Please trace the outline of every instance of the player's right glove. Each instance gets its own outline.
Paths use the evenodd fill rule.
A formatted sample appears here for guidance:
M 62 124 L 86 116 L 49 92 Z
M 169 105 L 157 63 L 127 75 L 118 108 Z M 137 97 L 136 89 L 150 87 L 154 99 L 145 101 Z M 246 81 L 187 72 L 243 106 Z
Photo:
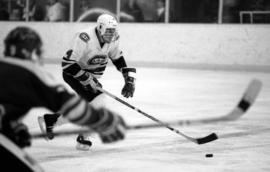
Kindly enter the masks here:
M 126 126 L 126 125 L 122 117 L 112 112 L 105 109 L 99 109 L 98 111 L 99 115 L 99 119 L 93 124 L 91 124 L 90 128 L 97 132 L 99 135 L 103 143 L 111 143 L 116 141 L 123 140 L 125 136 Z
M 91 74 L 89 72 L 85 72 L 84 74 L 77 78 L 87 91 L 88 90 L 89 90 L 95 93 L 98 91 L 97 88 L 98 87 L 102 87 L 101 83 Z
M 136 80 L 135 76 L 136 70 L 135 68 L 131 68 L 125 67 L 126 68 L 122 68 L 122 73 L 125 80 L 125 84 L 123 88 L 121 93 L 124 97 L 129 98 L 129 97 L 133 97 L 133 96 L 135 89 L 135 80 Z

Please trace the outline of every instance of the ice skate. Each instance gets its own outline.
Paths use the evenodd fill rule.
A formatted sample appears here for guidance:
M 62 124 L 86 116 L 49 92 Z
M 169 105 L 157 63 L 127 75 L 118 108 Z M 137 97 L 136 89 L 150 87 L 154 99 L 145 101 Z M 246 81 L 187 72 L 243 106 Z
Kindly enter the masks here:
M 38 119 L 39 126 L 41 130 L 41 132 L 47 135 L 45 138 L 47 140 L 52 140 L 54 137 L 53 129 L 56 122 L 59 116 L 60 115 L 52 114 L 46 114 L 42 116 L 37 117 L 39 118 Z
M 76 142 L 77 141 L 76 149 L 78 150 L 82 150 L 85 151 L 89 150 L 92 145 L 92 143 L 88 138 L 83 136 L 84 135 L 78 135 Z

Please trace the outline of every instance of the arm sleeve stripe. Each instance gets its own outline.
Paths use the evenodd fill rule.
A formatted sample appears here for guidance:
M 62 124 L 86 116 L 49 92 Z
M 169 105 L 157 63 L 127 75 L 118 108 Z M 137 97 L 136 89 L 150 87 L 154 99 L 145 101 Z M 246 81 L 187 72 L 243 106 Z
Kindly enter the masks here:
M 91 118 L 93 113 L 93 109 L 89 106 L 85 106 L 85 107 L 84 111 L 82 115 L 77 117 L 78 118 L 72 119 L 72 122 L 80 125 L 85 125 L 89 124 L 86 122 L 90 121 Z
M 76 104 L 70 107 L 64 112 L 64 116 L 70 120 L 72 122 L 77 123 L 76 120 L 80 119 L 87 114 L 84 113 L 86 113 L 86 109 L 88 104 L 86 101 L 82 100 L 80 101 Z
M 74 78 L 80 81 L 81 83 L 81 81 L 85 81 L 88 80 L 89 82 L 89 79 L 93 79 L 92 74 L 88 73 L 84 71 L 84 73 L 82 75 L 75 77 Z
M 77 106 L 69 111 L 67 115 L 68 119 L 70 119 L 71 122 L 78 124 L 84 124 L 86 120 L 86 119 L 90 118 L 91 113 L 88 113 L 89 107 L 88 108 L 88 103 L 87 103 L 84 101 L 85 102 L 81 103 Z
M 76 62 L 76 60 L 68 59 L 70 58 L 63 57 L 63 59 L 62 60 L 66 62 Z
M 98 121 L 94 123 L 90 123 L 90 127 L 95 130 L 99 132 L 99 131 L 103 131 L 105 133 L 104 131 L 105 127 L 107 131 L 110 132 L 110 128 L 111 128 L 116 125 L 112 125 L 117 122 L 115 121 L 118 120 L 111 115 L 109 115 L 107 110 L 102 109 L 102 111 L 104 112 L 100 113 L 104 115 L 99 119 L 98 120 Z
M 66 61 L 62 60 L 62 66 L 68 65 L 76 63 L 75 61 Z
M 67 67 L 71 67 L 69 66 L 73 64 L 63 64 L 62 62 L 62 68 L 63 70 L 69 68 Z
M 136 78 L 136 73 L 134 72 L 128 72 L 128 76 L 131 77 Z
M 70 121 L 77 124 L 91 124 L 94 118 L 92 117 L 94 112 L 94 109 L 89 106 L 88 107 L 88 103 L 82 99 L 81 99 L 78 97 L 74 97 L 71 99 L 62 107 L 60 112 L 62 113 L 64 117 L 68 119 Z
M 80 102 L 80 98 L 76 96 L 74 96 L 66 102 L 61 108 L 60 111 L 62 114 L 66 114 L 66 113 L 70 107 L 71 107 L 79 103 Z
M 92 127 L 95 131 L 98 126 L 100 128 L 102 124 L 103 124 L 108 120 L 109 116 L 107 113 L 108 112 L 103 109 L 99 109 L 103 111 L 104 112 L 100 113 L 104 115 L 100 117 L 102 118 L 98 118 L 100 119 L 95 123 L 94 122 L 91 126 L 91 129 Z
M 120 72 L 121 68 L 126 67 L 127 67 L 126 61 L 125 60 L 123 56 L 121 56 L 121 57 L 117 59 L 112 61 L 115 66 L 116 66 L 117 70 L 119 70 Z
M 81 70 L 75 75 L 74 76 L 75 78 L 79 78 L 86 73 L 84 72 L 86 71 Z
M 74 63 L 75 62 L 66 62 L 62 61 L 62 67 L 66 67 Z
M 80 83 L 84 85 L 88 85 L 93 79 L 93 78 L 90 74 L 89 77 L 85 80 L 81 80 Z
M 100 76 L 103 75 L 103 72 L 94 72 L 92 73 L 96 76 Z

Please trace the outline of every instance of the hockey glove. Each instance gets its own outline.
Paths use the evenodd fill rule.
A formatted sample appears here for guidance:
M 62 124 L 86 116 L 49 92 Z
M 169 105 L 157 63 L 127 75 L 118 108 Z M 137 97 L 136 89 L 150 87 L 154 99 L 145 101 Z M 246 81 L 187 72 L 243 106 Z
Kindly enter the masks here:
M 98 109 L 99 116 L 99 120 L 95 123 L 90 126 L 90 128 L 91 128 L 98 133 L 103 143 L 110 143 L 115 142 L 121 140 L 123 140 L 125 136 L 126 125 L 122 117 L 113 113 L 112 112 L 105 109 L 100 109 L 99 111 Z
M 92 91 L 92 92 L 96 93 L 98 91 L 97 88 L 98 87 L 102 87 L 101 83 L 91 74 L 87 72 L 84 73 L 84 74 L 77 78 L 86 90 Z
M 125 80 L 125 84 L 123 88 L 121 93 L 124 97 L 129 98 L 129 97 L 133 97 L 133 96 L 135 89 L 135 77 L 136 69 L 134 68 L 128 68 L 126 67 L 121 69 L 122 73 Z
M 13 122 L 6 125 L 3 125 L 2 132 L 5 136 L 6 136 L 21 148 L 23 148 L 31 145 L 31 135 L 29 134 L 27 126 L 22 123 Z

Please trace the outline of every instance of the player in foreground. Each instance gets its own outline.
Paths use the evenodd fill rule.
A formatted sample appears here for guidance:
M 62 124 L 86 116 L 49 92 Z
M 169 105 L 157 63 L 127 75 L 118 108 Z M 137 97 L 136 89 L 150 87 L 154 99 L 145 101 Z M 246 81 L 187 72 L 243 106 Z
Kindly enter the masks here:
M 39 62 L 42 54 L 42 41 L 39 35 L 33 29 L 26 27 L 17 27 L 8 34 L 4 41 L 5 48 L 4 57 L 0 57 L 0 81 L 1 85 L 0 94 L 0 153 L 1 158 L 8 162 L 12 163 L 12 166 L 8 163 L 2 163 L 1 168 L 11 171 L 43 171 L 37 163 L 28 155 L 22 149 L 31 145 L 31 135 L 29 134 L 27 126 L 22 123 L 22 120 L 29 110 L 36 107 L 43 107 L 55 112 L 60 112 L 62 117 L 75 124 L 88 127 L 99 135 L 103 143 L 109 143 L 124 139 L 125 133 L 125 126 L 123 118 L 103 108 L 98 109 L 92 106 L 85 100 L 75 95 L 68 92 L 64 86 L 59 84 L 47 73 L 43 70 Z
M 97 26 L 93 28 L 87 28 L 84 30 L 78 32 L 75 36 L 74 42 L 70 50 L 68 50 L 62 61 L 63 77 L 64 81 L 69 84 L 72 89 L 87 101 L 92 103 L 101 97 L 101 92 L 97 90 L 97 87 L 102 87 L 101 83 L 98 80 L 103 74 L 107 65 L 109 58 L 118 70 L 121 72 L 124 78 L 125 83 L 121 93 L 125 98 L 133 97 L 135 86 L 135 78 L 136 68 L 128 68 L 122 52 L 119 47 L 118 22 L 113 16 L 106 14 L 101 14 L 97 20 Z M 46 114 L 38 118 L 39 123 L 41 130 L 47 134 L 48 139 L 53 139 L 54 136 L 52 127 L 66 123 L 62 120 L 60 112 L 55 114 Z M 80 150 L 88 150 L 92 144 L 87 135 L 80 134 L 77 138 L 77 143 L 76 148 Z

